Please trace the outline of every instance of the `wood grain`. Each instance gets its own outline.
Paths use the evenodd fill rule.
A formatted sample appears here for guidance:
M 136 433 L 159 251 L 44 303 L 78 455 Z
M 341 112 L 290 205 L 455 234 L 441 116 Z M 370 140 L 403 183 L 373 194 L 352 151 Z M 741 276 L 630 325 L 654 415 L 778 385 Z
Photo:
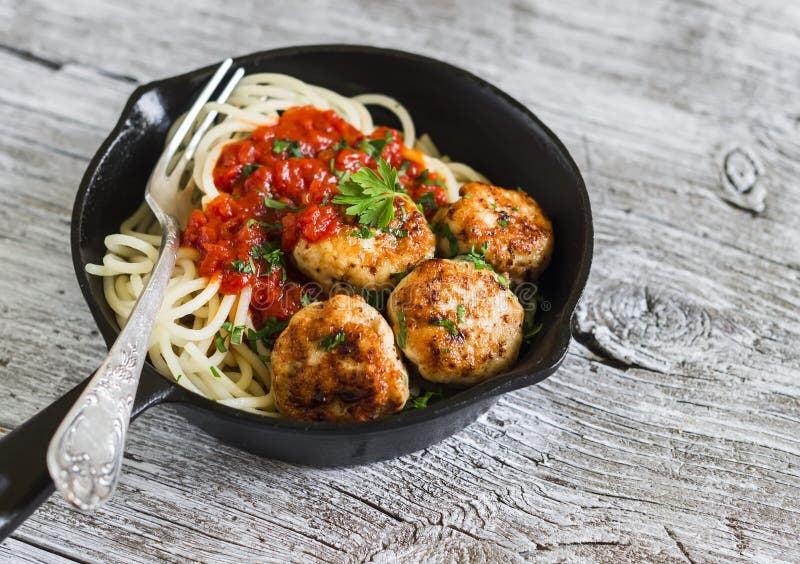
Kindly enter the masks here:
M 225 57 L 291 43 L 356 42 L 409 49 L 455 63 L 485 77 L 524 102 L 561 136 L 580 165 L 590 190 L 596 225 L 596 256 L 591 281 L 573 325 L 577 338 L 562 369 L 543 384 L 505 396 L 486 416 L 463 432 L 423 452 L 355 469 L 310 469 L 257 458 L 223 445 L 182 421 L 170 408 L 158 408 L 132 425 L 121 485 L 113 501 L 92 516 L 81 515 L 53 497 L 0 548 L 0 560 L 17 562 L 284 561 L 356 562 L 448 561 L 797 561 L 800 557 L 800 347 L 800 31 L 800 5 L 776 0 L 709 3 L 686 0 L 646 2 L 553 0 L 479 2 L 313 1 L 301 10 L 288 3 L 160 2 L 0 0 L 0 193 L 0 379 L 0 429 L 12 429 L 91 372 L 104 349 L 73 279 L 68 240 L 70 209 L 79 178 L 136 83 L 202 66 Z

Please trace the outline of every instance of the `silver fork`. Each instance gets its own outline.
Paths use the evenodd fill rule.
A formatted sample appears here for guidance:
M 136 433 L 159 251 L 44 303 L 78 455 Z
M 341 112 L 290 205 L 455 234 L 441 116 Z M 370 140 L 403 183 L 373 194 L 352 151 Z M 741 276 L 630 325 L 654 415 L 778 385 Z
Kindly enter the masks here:
M 105 359 L 52 438 L 47 453 L 47 467 L 56 487 L 68 502 L 81 510 L 90 511 L 105 502 L 113 493 L 119 477 L 130 414 L 153 327 L 175 264 L 179 241 L 177 185 L 180 180 L 170 176 L 182 174 L 185 167 L 179 164 L 168 171 L 170 163 L 179 151 L 201 111 L 231 67 L 232 61 L 228 59 L 223 62 L 203 89 L 166 146 L 147 183 L 145 199 L 160 223 L 162 234 L 160 253 L 147 283 L 128 320 Z M 184 164 L 189 161 L 200 137 L 211 124 L 217 113 L 213 112 L 206 116 L 187 145 L 181 158 Z M 239 68 L 216 100 L 224 103 L 244 72 Z

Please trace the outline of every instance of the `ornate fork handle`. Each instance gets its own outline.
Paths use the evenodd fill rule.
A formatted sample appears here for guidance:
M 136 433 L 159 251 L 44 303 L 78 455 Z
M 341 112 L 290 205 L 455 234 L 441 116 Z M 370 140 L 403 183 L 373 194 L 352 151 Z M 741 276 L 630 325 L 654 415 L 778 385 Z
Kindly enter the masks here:
M 127 429 L 142 367 L 146 357 L 148 342 L 174 267 L 179 242 L 177 222 L 165 214 L 160 218 L 163 230 L 161 251 L 148 282 L 134 308 L 129 319 L 106 358 L 54 435 L 47 456 L 47 466 L 57 488 L 71 504 L 84 511 L 91 511 L 110 497 L 115 489 L 121 466 Z

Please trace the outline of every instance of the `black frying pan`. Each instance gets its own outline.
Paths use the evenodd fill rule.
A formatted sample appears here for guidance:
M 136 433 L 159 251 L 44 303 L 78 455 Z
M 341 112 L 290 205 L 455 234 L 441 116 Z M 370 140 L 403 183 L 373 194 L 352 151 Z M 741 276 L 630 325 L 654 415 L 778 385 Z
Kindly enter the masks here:
M 436 60 L 398 51 L 360 46 L 328 45 L 278 49 L 241 57 L 233 63 L 251 72 L 265 71 L 289 74 L 347 95 L 369 92 L 388 93 L 408 108 L 420 132 L 429 132 L 439 147 L 456 160 L 467 162 L 501 186 L 521 186 L 533 195 L 553 221 L 556 245 L 552 262 L 539 284 L 552 308 L 540 315 L 544 330 L 523 352 L 515 368 L 507 373 L 453 395 L 425 409 L 407 411 L 382 420 L 364 423 L 310 423 L 268 418 L 230 408 L 189 392 L 145 363 L 132 417 L 161 402 L 173 403 L 187 420 L 223 441 L 254 453 L 295 463 L 322 466 L 358 464 L 399 456 L 428 446 L 464 428 L 490 407 L 500 394 L 541 381 L 556 370 L 564 358 L 570 338 L 570 318 L 583 289 L 591 264 L 593 233 L 589 199 L 577 166 L 556 136 L 520 103 L 472 74 Z M 72 254 L 78 282 L 103 338 L 110 347 L 119 330 L 103 295 L 101 278 L 86 275 L 85 264 L 102 262 L 104 236 L 117 232 L 120 224 L 142 202 L 145 183 L 161 151 L 169 125 L 185 110 L 217 67 L 213 66 L 138 87 L 130 98 L 118 122 L 89 165 L 78 191 L 72 218 Z M 0 541 L 54 491 L 46 469 L 45 454 L 50 437 L 83 388 L 82 383 L 0 441 Z M 376 116 L 376 123 L 394 125 L 389 114 Z

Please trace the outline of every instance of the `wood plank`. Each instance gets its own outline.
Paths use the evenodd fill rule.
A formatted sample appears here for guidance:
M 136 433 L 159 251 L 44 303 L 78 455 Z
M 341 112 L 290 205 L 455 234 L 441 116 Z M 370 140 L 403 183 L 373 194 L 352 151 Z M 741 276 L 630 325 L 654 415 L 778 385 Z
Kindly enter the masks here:
M 654 3 L 500 1 L 487 11 L 482 3 L 320 3 L 300 20 L 296 10 L 237 8 L 205 0 L 186 2 L 6 2 L 0 1 L 0 60 L 6 80 L 0 95 L 0 221 L 7 227 L 0 238 L 0 375 L 0 428 L 12 428 L 80 380 L 102 357 L 102 344 L 73 280 L 68 252 L 68 219 L 74 191 L 90 156 L 114 122 L 134 82 L 174 74 L 237 53 L 296 43 L 353 41 L 411 49 L 458 64 L 491 80 L 527 104 L 561 136 L 580 164 L 590 190 L 595 215 L 596 255 L 591 282 L 574 324 L 578 337 L 562 370 L 539 386 L 507 395 L 479 422 L 437 446 L 399 459 L 352 469 L 309 469 L 257 458 L 221 444 L 185 423 L 171 408 L 159 408 L 133 424 L 120 488 L 111 503 L 93 516 L 80 515 L 57 498 L 49 501 L 0 548 L 0 559 L 106 561 L 391 561 L 654 560 L 662 561 L 753 560 L 796 561 L 800 555 L 796 532 L 800 526 L 800 441 L 796 433 L 800 401 L 800 260 L 799 123 L 796 102 L 800 88 L 800 6 L 776 1 L 708 4 L 686 0 Z M 730 176 L 754 187 L 732 206 Z M 726 173 L 726 157 L 740 148 L 746 158 Z M 234 48 L 218 37 L 237 37 Z

